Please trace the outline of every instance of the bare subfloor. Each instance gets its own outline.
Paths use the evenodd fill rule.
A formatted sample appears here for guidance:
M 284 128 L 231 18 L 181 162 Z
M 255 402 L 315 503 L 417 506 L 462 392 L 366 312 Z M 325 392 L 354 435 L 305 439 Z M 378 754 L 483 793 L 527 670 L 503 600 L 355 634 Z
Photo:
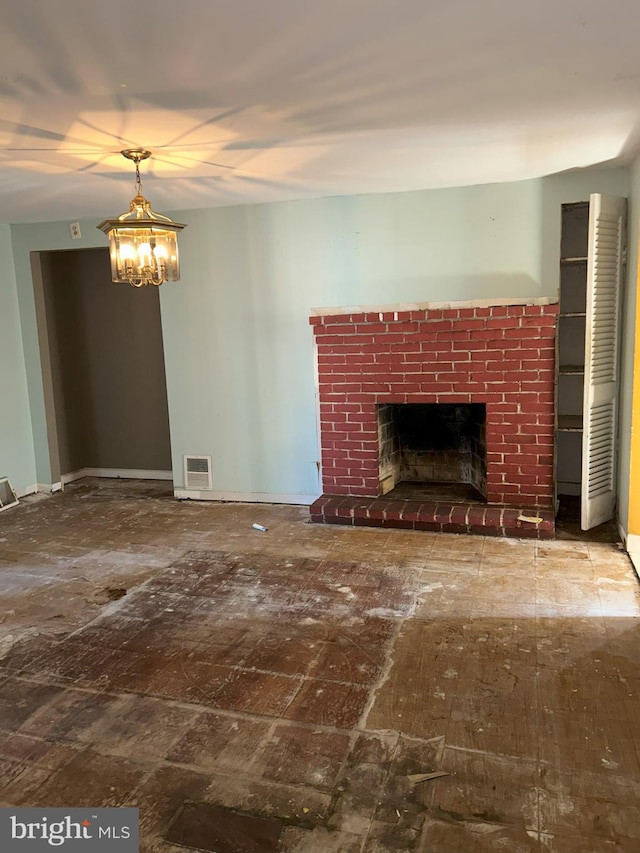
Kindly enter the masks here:
M 84 480 L 51 498 L 29 500 L 0 516 L 0 803 L 7 805 L 140 807 L 143 853 L 177 853 L 189 847 L 220 853 L 250 851 L 501 853 L 636 853 L 640 848 L 640 602 L 637 579 L 625 554 L 614 543 L 516 540 L 308 524 L 306 507 L 174 502 L 165 484 Z M 265 534 L 251 528 L 254 521 L 269 527 Z

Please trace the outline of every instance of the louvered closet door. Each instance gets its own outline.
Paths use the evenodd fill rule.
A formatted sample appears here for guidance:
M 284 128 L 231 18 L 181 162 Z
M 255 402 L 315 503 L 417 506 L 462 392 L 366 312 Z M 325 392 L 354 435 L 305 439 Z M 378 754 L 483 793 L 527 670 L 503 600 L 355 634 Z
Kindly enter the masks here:
M 587 530 L 614 517 L 616 488 L 616 452 L 618 385 L 618 360 L 620 325 L 619 314 L 624 245 L 626 200 L 594 194 L 590 197 L 585 350 L 585 373 L 583 422 L 581 528 Z

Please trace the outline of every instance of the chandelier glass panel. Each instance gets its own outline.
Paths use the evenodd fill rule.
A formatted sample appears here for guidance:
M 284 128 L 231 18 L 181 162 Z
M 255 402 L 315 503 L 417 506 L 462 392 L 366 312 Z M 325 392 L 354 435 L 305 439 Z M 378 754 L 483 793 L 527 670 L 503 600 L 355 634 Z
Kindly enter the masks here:
M 180 276 L 177 234 L 186 226 L 153 211 L 148 200 L 143 196 L 139 168 L 139 163 L 150 156 L 150 152 L 143 149 L 128 149 L 121 152 L 123 156 L 135 163 L 136 173 L 136 195 L 130 203 L 130 210 L 115 219 L 106 219 L 98 226 L 109 238 L 112 280 L 138 287 L 149 285 L 160 285 L 166 281 L 178 281 Z

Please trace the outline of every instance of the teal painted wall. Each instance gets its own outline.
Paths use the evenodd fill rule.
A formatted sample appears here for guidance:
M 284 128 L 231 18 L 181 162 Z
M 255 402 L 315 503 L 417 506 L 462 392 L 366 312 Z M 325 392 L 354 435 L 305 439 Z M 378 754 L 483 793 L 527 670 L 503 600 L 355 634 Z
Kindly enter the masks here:
M 36 484 L 36 475 L 26 374 L 23 351 L 19 311 L 9 226 L 0 224 L 0 467 L 0 477 L 8 476 L 15 489 L 20 493 Z
M 560 203 L 585 198 L 593 191 L 627 195 L 627 172 L 618 168 L 515 183 L 392 194 L 333 198 L 169 213 L 189 226 L 181 235 L 182 281 L 160 288 L 175 484 L 182 487 L 182 456 L 186 453 L 212 455 L 215 490 L 230 494 L 306 496 L 318 493 L 316 408 L 313 340 L 307 318 L 312 308 L 499 297 L 556 296 L 558 288 Z M 12 227 L 38 470 L 47 470 L 48 456 L 28 251 L 105 245 L 95 221 L 81 222 L 83 240 L 71 242 L 66 222 Z
M 161 296 L 174 465 L 179 464 L 183 453 L 212 454 L 215 489 L 225 492 L 311 495 L 318 492 L 315 375 L 312 334 L 307 320 L 312 307 L 534 294 L 541 295 L 539 234 L 540 192 L 535 182 L 443 191 L 337 198 L 176 214 L 190 226 L 182 235 L 183 279 L 179 286 L 163 288 Z M 176 470 L 176 483 L 182 483 L 181 471 Z

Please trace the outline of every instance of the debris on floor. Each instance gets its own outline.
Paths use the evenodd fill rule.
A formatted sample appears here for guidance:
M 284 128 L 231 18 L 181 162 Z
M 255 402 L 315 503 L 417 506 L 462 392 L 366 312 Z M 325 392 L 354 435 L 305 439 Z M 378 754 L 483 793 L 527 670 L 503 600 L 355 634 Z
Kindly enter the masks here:
M 411 774 L 407 776 L 408 780 L 413 784 L 424 782 L 450 775 L 447 771 L 435 771 L 434 772 L 417 774 Z
M 124 597 L 127 593 L 127 589 L 119 587 L 117 588 L 111 587 L 107 587 L 104 591 L 109 601 L 116 601 Z
M 275 850 L 279 853 L 462 853 L 512 853 L 636 851 L 640 846 L 637 793 L 640 776 L 640 599 L 637 575 L 615 542 L 567 540 L 541 541 L 308 524 L 306 507 L 261 506 L 270 537 L 246 537 L 257 509 L 245 504 L 175 502 L 165 483 L 85 480 L 40 503 L 26 499 L 0 519 L 0 593 L 5 621 L 0 622 L 0 800 L 9 806 L 137 806 L 141 813 L 141 853 L 170 853 L 176 844 L 203 850 Z

